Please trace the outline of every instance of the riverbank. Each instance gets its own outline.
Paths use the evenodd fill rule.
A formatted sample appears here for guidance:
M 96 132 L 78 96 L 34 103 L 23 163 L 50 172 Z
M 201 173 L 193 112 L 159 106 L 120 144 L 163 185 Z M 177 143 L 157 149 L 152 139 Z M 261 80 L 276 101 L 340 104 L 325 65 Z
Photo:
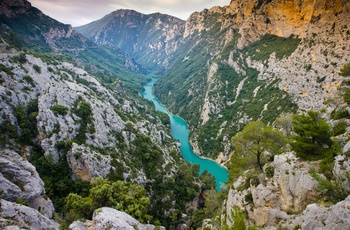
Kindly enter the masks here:
M 217 189 L 219 192 L 228 180 L 228 171 L 225 166 L 224 168 L 218 163 L 211 159 L 203 158 L 195 154 L 189 141 L 189 134 L 188 127 L 185 121 L 180 117 L 174 115 L 169 112 L 165 106 L 160 103 L 153 93 L 152 88 L 157 79 L 153 77 L 150 82 L 145 85 L 142 94 L 144 98 L 153 102 L 157 110 L 165 113 L 169 116 L 170 120 L 171 129 L 173 138 L 180 142 L 180 150 L 185 161 L 194 164 L 200 164 L 200 173 L 206 170 L 212 174 L 216 179 Z

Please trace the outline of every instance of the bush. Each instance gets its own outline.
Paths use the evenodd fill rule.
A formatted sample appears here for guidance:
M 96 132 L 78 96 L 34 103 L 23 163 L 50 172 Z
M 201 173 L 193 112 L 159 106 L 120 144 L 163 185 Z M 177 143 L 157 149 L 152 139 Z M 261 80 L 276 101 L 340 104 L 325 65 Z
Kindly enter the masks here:
M 266 167 L 265 171 L 265 175 L 269 178 L 272 178 L 274 175 L 274 167 L 270 165 L 271 166 Z
M 40 74 L 41 72 L 41 67 L 35 64 L 34 63 L 33 67 L 36 72 Z
M 53 106 L 51 109 L 53 112 L 55 116 L 60 115 L 64 116 L 67 115 L 68 111 L 68 107 L 61 105 L 58 104 L 58 105 Z
M 349 63 L 345 65 L 340 69 L 340 71 L 339 75 L 344 76 L 350 76 L 350 63 Z
M 293 137 L 293 142 L 291 142 L 292 150 L 296 152 L 298 157 L 300 157 L 306 160 L 316 160 L 321 159 L 327 156 L 327 152 L 331 149 L 333 142 L 331 139 L 331 130 L 329 125 L 325 119 L 321 118 L 317 112 L 311 110 L 306 113 L 308 114 L 296 115 L 293 118 L 293 126 L 295 134 Z
M 22 53 L 18 56 L 14 56 L 12 59 L 15 61 L 21 63 L 19 64 L 23 64 L 27 62 L 26 56 L 25 53 Z
M 336 123 L 335 123 L 333 127 L 333 136 L 337 136 L 345 133 L 346 131 L 347 123 L 344 121 L 340 121 Z

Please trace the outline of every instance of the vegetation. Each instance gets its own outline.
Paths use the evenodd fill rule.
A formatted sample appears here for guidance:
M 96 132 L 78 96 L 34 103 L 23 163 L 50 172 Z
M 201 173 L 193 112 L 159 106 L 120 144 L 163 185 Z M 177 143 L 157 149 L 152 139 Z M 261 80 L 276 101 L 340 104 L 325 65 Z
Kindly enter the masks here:
M 239 155 L 246 160 L 246 165 L 256 164 L 262 171 L 262 167 L 266 161 L 266 157 L 268 156 L 272 157 L 276 154 L 280 152 L 282 148 L 286 143 L 282 134 L 276 130 L 271 127 L 266 125 L 261 121 L 253 121 L 248 124 L 242 131 L 232 138 L 232 144 L 235 148 L 235 154 Z
M 304 114 L 298 115 L 294 115 L 293 120 L 293 127 L 295 134 L 291 143 L 292 149 L 298 154 L 296 155 L 300 157 L 307 160 L 314 160 L 323 158 L 328 155 L 326 154 L 331 148 L 333 143 L 331 139 L 331 129 L 325 119 L 321 118 L 317 112 L 311 110 Z
M 339 75 L 344 76 L 350 76 L 350 63 L 349 63 L 345 65 L 340 69 Z
M 322 195 L 325 199 L 325 201 L 329 201 L 333 203 L 334 204 L 345 199 L 349 195 L 350 189 L 347 185 L 347 184 L 350 180 L 350 175 L 348 171 L 346 175 L 338 177 L 326 178 L 319 174 L 314 170 L 313 169 L 310 173 L 315 180 L 317 180 L 318 184 L 318 188 Z
M 77 136 L 75 137 L 75 141 L 79 144 L 84 144 L 86 141 L 86 134 L 89 130 L 89 133 L 94 133 L 95 131 L 94 124 L 92 123 L 93 121 L 93 116 L 91 108 L 91 105 L 80 97 L 75 103 L 74 107 L 72 111 L 79 117 L 80 117 L 79 124 L 80 124 Z M 64 112 L 65 110 L 64 108 L 60 108 L 59 112 Z
M 276 53 L 276 58 L 280 59 L 290 56 L 296 49 L 300 43 L 301 39 L 295 38 L 289 38 L 279 37 L 274 35 L 266 34 L 261 39 L 254 43 L 250 44 L 243 49 L 242 52 L 244 54 L 248 57 L 248 56 L 255 60 L 264 61 L 268 59 L 272 53 Z
M 66 199 L 67 217 L 70 221 L 81 219 L 91 219 L 93 211 L 101 207 L 111 207 L 129 214 L 136 218 L 142 222 L 146 222 L 151 220 L 151 216 L 147 214 L 150 201 L 146 195 L 146 191 L 142 185 L 127 183 L 120 181 L 111 182 L 105 179 L 100 178 L 96 178 L 91 184 L 88 196 L 84 197 L 73 193 L 69 194 Z
M 19 142 L 23 144 L 30 144 L 32 139 L 36 138 L 38 134 L 37 127 L 36 128 L 37 122 L 36 117 L 38 114 L 38 100 L 36 99 L 31 101 L 30 101 L 27 106 L 19 106 L 13 107 L 13 112 L 17 119 L 19 127 L 20 127 L 21 131 L 19 137 Z
M 68 107 L 61 105 L 58 104 L 54 106 L 51 109 L 53 112 L 55 116 L 61 115 L 64 116 L 68 114 L 68 109 L 69 111 Z M 87 107 L 86 109 L 88 109 Z

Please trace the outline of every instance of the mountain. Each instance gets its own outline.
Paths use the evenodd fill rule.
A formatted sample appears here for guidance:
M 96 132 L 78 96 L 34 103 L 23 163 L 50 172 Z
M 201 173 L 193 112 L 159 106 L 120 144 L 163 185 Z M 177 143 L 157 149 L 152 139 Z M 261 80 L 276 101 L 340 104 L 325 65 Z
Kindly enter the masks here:
M 177 42 L 181 37 L 184 31 L 184 26 L 185 22 L 177 18 L 171 16 L 158 13 L 148 15 L 142 14 L 132 10 L 117 10 L 99 20 L 95 21 L 83 26 L 77 27 L 75 29 L 97 44 L 110 44 L 123 50 L 132 56 L 136 61 L 149 71 L 160 72 L 163 68 L 161 67 L 167 68 L 173 58 L 173 53 L 177 48 L 178 44 Z
M 55 20 L 44 14 L 39 10 L 31 5 L 28 1 L 22 0 L 10 1 L 12 0 L 4 0 L 0 2 L 0 7 L 1 35 L 9 39 L 20 41 L 18 45 L 26 47 L 32 50 L 46 50 L 69 49 L 78 49 L 95 46 L 90 41 L 80 34 L 73 30 L 72 26 L 63 24 Z
M 298 110 L 321 109 L 326 101 L 334 96 L 340 85 L 341 79 L 338 74 L 340 68 L 347 62 L 349 39 L 347 24 L 349 20 L 349 2 L 340 0 L 328 2 L 323 0 L 311 1 L 263 1 L 257 0 L 245 1 L 234 0 L 226 7 L 216 7 L 192 14 L 185 23 L 174 19 L 172 27 L 166 22 L 161 24 L 172 36 L 168 43 L 163 41 L 164 36 L 154 36 L 153 31 L 158 31 L 160 26 L 152 20 L 147 23 L 150 33 L 145 34 L 143 30 L 145 18 L 152 17 L 134 12 L 121 10 L 112 13 L 102 19 L 76 29 L 98 44 L 110 43 L 125 50 L 145 68 L 160 78 L 155 87 L 155 94 L 172 112 L 181 116 L 189 123 L 192 144 L 196 153 L 214 159 L 220 162 L 227 160 L 231 151 L 230 138 L 244 127 L 249 121 L 259 119 L 271 123 L 282 113 L 294 112 Z M 157 43 L 163 44 L 157 49 L 149 49 Z M 162 57 L 163 63 L 156 58 L 148 59 L 150 57 Z M 164 59 L 164 47 L 168 55 Z
M 299 0 L 232 0 L 229 6 L 213 8 L 194 13 L 186 22 L 167 15 L 158 14 L 144 15 L 131 10 L 118 10 L 97 21 L 78 28 L 88 39 L 71 28 L 48 17 L 24 0 L 8 1 L 0 2 L 0 54 L 0 176 L 1 200 L 0 227 L 59 229 L 115 228 L 162 229 L 161 225 L 171 229 L 244 229 L 248 228 L 271 229 L 349 229 L 350 162 L 348 134 L 350 94 L 348 77 L 350 44 L 349 19 L 349 1 Z M 215 180 L 207 171 L 199 176 L 199 166 L 184 163 L 179 152 L 179 145 L 170 135 L 169 120 L 161 113 L 155 111 L 152 104 L 141 97 L 142 86 L 147 82 L 149 74 L 160 78 L 155 86 L 155 94 L 174 113 L 181 115 L 189 124 L 191 142 L 196 153 L 213 159 L 227 166 L 230 172 L 227 187 L 220 192 L 213 189 Z M 240 138 L 247 128 L 256 128 L 260 124 L 264 129 L 263 141 L 258 139 L 261 130 L 248 132 L 248 138 Z M 281 137 L 285 146 L 272 150 L 265 147 Z M 238 139 L 248 144 L 249 152 L 242 152 L 242 147 L 231 147 Z M 300 153 L 294 148 L 297 144 L 308 151 L 317 144 L 317 152 Z M 284 129 L 284 125 L 297 127 L 292 135 Z M 276 127 L 286 132 L 284 137 Z
M 87 210 L 77 206 L 93 201 L 87 197 L 92 193 L 92 185 L 96 178 L 103 177 L 105 185 L 111 184 L 110 189 L 115 189 L 116 183 L 122 186 L 125 195 L 93 203 L 107 206 L 111 199 L 119 199 L 124 205 L 123 210 L 143 222 L 150 221 L 167 226 L 180 224 L 184 219 L 176 217 L 182 214 L 190 217 L 193 208 L 186 208 L 200 193 L 204 184 L 201 180 L 198 167 L 186 163 L 181 159 L 178 143 L 172 139 L 167 117 L 155 111 L 152 104 L 141 97 L 140 91 L 149 78 L 143 74 L 143 70 L 126 52 L 107 44 L 99 46 L 91 42 L 70 27 L 50 18 L 35 8 L 28 1 L 1 1 L 0 14 L 0 23 L 2 27 L 0 38 L 0 108 L 0 170 L 1 200 L 0 227 L 15 226 L 21 228 L 50 229 L 67 228 L 70 223 L 80 218 L 92 218 L 92 203 Z M 73 199 L 81 199 L 81 202 L 73 202 L 70 207 L 66 198 L 71 192 Z M 128 204 L 134 199 L 135 192 L 139 192 L 137 204 Z M 107 194 L 102 190 L 102 197 L 113 196 L 112 192 Z M 58 215 L 62 220 L 52 219 Z M 128 219 L 132 218 L 122 213 Z M 115 208 L 122 209 L 116 204 Z

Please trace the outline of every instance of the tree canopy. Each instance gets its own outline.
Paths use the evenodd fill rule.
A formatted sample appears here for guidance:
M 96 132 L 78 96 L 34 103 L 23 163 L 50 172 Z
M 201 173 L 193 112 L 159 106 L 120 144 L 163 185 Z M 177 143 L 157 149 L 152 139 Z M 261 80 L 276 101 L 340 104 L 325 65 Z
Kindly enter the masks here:
M 293 137 L 293 142 L 291 143 L 292 149 L 298 154 L 296 155 L 305 159 L 319 159 L 323 157 L 330 148 L 332 144 L 331 135 L 331 129 L 325 119 L 321 118 L 317 112 L 311 110 L 304 114 L 298 115 L 294 115 L 293 120 L 293 127 L 295 134 Z
M 128 184 L 121 181 L 111 182 L 105 179 L 97 178 L 93 182 L 88 197 L 82 197 L 71 192 L 66 199 L 66 208 L 69 210 L 68 215 L 72 220 L 81 219 L 90 219 L 94 210 L 103 207 L 111 207 L 129 214 L 143 222 L 150 220 L 152 218 L 147 214 L 150 201 L 146 195 L 146 190 L 141 185 L 128 183 Z
M 261 121 L 253 121 L 248 124 L 245 127 L 242 131 L 232 138 L 231 143 L 235 148 L 235 153 L 242 157 L 247 159 L 247 164 L 255 164 L 262 170 L 267 154 L 273 155 L 277 154 L 280 150 L 286 143 L 285 139 L 281 133 L 270 126 L 268 126 Z

